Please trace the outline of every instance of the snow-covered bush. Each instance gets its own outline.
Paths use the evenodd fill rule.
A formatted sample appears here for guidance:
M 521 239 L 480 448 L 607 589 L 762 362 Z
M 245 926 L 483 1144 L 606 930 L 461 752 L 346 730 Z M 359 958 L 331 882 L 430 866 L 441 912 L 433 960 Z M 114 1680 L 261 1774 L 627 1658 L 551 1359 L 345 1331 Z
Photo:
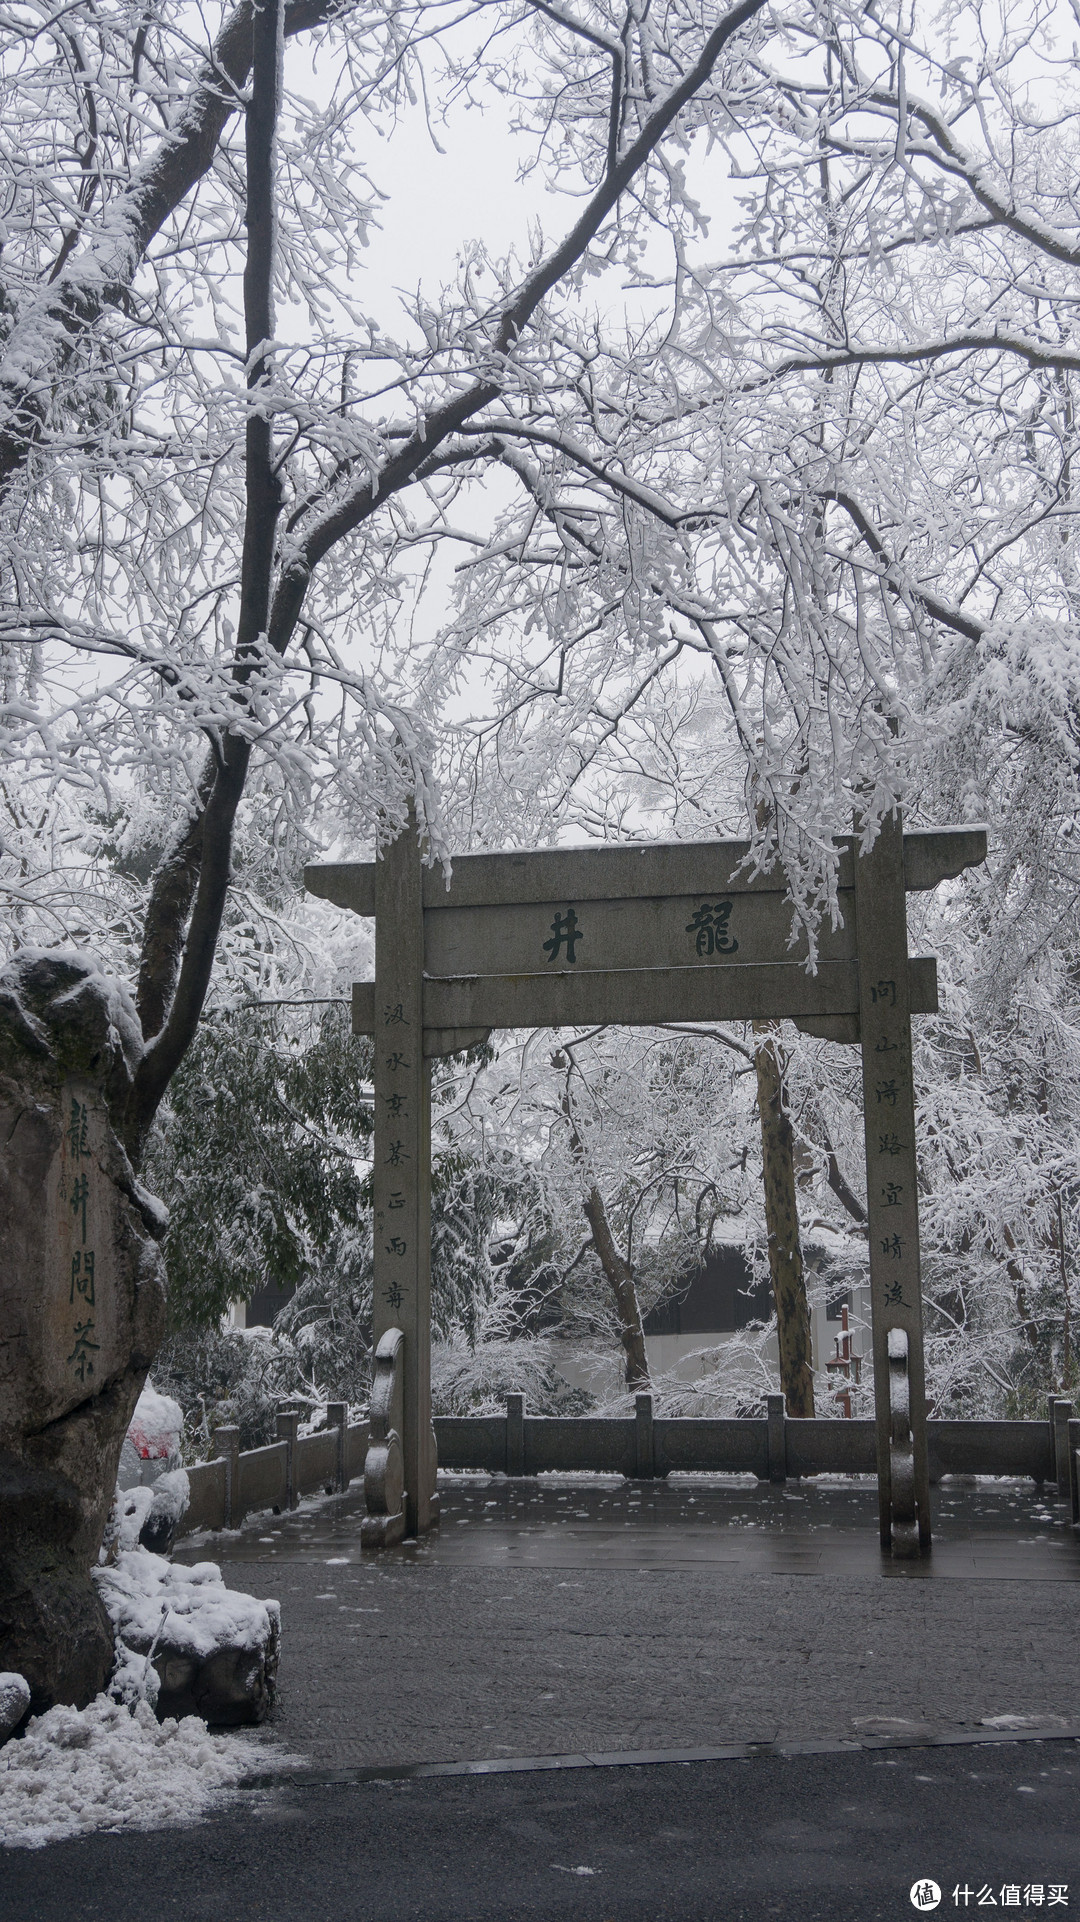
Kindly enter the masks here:
M 440 1416 L 504 1414 L 507 1394 L 522 1393 L 529 1413 L 544 1415 L 583 1412 L 583 1405 L 590 1399 L 579 1390 L 571 1389 L 558 1372 L 548 1340 L 524 1334 L 515 1340 L 496 1334 L 470 1343 L 460 1331 L 452 1330 L 447 1338 L 432 1343 L 432 1411 Z
M 268 1330 L 248 1333 L 236 1330 L 180 1331 L 167 1338 L 155 1360 L 155 1379 L 179 1404 L 184 1414 L 184 1458 L 189 1464 L 214 1455 L 213 1430 L 222 1425 L 238 1425 L 242 1450 L 262 1446 L 274 1439 L 277 1409 L 301 1391 L 303 1373 L 291 1344 L 276 1339 Z

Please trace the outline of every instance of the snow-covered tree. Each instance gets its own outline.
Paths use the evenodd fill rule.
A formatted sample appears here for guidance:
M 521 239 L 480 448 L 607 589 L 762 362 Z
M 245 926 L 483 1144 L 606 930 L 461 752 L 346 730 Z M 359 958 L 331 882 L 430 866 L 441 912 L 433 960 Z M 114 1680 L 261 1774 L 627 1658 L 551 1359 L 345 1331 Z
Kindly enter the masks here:
M 185 8 L 10 8 L 0 15 L 4 248 L 0 273 L 0 737 L 12 838 L 3 857 L 17 893 L 3 998 L 5 1098 L 15 1114 L 49 1115 L 59 1155 L 69 1102 L 85 1108 L 111 1213 L 94 1282 L 124 1304 L 106 1341 L 104 1317 L 78 1321 L 67 1373 L 50 1350 L 51 1392 L 31 1405 L 24 1360 L 5 1441 L 33 1479 L 42 1447 L 64 1497 L 59 1508 L 17 1497 L 13 1594 L 0 1634 L 7 1666 L 31 1673 L 39 1702 L 94 1692 L 112 1647 L 85 1568 L 100 1539 L 122 1434 L 162 1325 L 161 1277 L 150 1245 L 162 1222 L 136 1176 L 154 1118 L 199 1029 L 229 908 L 237 830 L 245 827 L 296 857 L 328 785 L 353 834 L 395 830 L 411 797 L 436 852 L 443 846 L 429 734 L 395 667 L 400 588 L 429 524 L 444 529 L 443 478 L 481 473 L 521 417 L 544 412 L 553 325 L 547 305 L 683 200 L 669 147 L 738 80 L 760 0 L 674 9 L 654 22 L 633 6 L 584 24 L 556 8 L 322 5 L 320 0 L 271 0 L 228 10 L 214 32 Z M 460 282 L 436 303 L 417 297 L 398 341 L 366 314 L 352 283 L 376 198 L 364 153 L 416 92 L 435 102 L 502 87 L 519 101 L 524 140 L 554 141 L 556 182 L 576 202 L 553 240 L 538 225 L 501 264 L 463 236 Z M 45 1194 L 26 1200 L 50 1155 L 7 1152 L 3 1205 L 31 1240 L 9 1259 L 15 1326 L 51 1256 L 32 1239 L 53 1231 Z M 77 957 L 39 954 L 27 939 L 44 922 L 50 946 L 68 930 L 78 861 L 86 862 Z M 68 1502 L 63 1576 L 39 1527 Z M 76 841 L 67 826 L 74 803 L 93 817 Z M 110 976 L 88 958 L 99 931 Z M 114 822 L 136 823 L 115 857 Z

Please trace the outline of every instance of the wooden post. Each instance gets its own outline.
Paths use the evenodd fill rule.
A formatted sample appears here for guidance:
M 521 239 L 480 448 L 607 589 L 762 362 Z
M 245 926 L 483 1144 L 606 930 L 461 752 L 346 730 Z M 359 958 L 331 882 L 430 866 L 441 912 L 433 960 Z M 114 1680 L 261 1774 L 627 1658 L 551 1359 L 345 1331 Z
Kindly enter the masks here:
M 913 1555 L 931 1548 L 916 1153 L 902 820 L 898 810 L 883 822 L 871 852 L 855 860 L 855 894 L 863 1084 L 881 1540 L 894 1555 Z
M 405 1530 L 410 1536 L 424 1531 L 437 1520 L 436 1453 L 431 1418 L 430 1373 L 431 1317 L 430 1282 L 430 1072 L 423 1050 L 423 923 L 421 897 L 421 859 L 414 816 L 411 808 L 406 828 L 376 862 L 376 956 L 375 960 L 373 1346 L 392 1328 L 402 1330 L 403 1428 L 401 1439 L 405 1488 Z

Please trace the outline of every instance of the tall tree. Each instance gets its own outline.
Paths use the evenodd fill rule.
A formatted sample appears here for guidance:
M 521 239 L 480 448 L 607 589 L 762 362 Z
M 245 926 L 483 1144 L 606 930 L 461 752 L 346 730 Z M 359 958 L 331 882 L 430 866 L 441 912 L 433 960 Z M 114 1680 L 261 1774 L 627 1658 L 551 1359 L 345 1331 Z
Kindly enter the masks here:
M 441 5 L 361 9 L 268 1 L 233 11 L 205 55 L 192 55 L 186 16 L 105 14 L 91 5 L 6 18 L 5 245 L 0 393 L 4 653 L 3 748 L 11 775 L 49 788 L 94 790 L 103 812 L 134 787 L 159 810 L 160 861 L 108 959 L 132 975 L 136 1006 L 86 958 L 41 956 L 27 947 L 25 902 L 13 922 L 16 958 L 5 977 L 3 1053 L 9 1144 L 27 1115 L 47 1138 L 6 1152 L 0 1208 L 25 1229 L 8 1264 L 4 1352 L 15 1375 L 0 1441 L 18 1464 L 0 1519 L 13 1548 L 0 1589 L 0 1660 L 31 1675 L 37 1703 L 86 1697 L 102 1680 L 112 1649 L 85 1570 L 100 1538 L 123 1431 L 161 1328 L 160 1216 L 136 1179 L 152 1120 L 199 1027 L 229 902 L 237 828 L 254 787 L 280 831 L 330 782 L 355 825 L 399 827 L 408 795 L 439 847 L 425 732 L 379 676 L 342 658 L 340 632 L 359 607 L 376 629 L 389 618 L 389 559 L 415 539 L 407 499 L 423 505 L 444 476 L 475 476 L 545 403 L 542 370 L 551 338 L 545 303 L 613 250 L 622 251 L 669 200 L 667 151 L 705 91 L 740 69 L 739 37 L 764 0 L 643 21 L 636 7 L 583 22 L 556 9 L 498 15 L 513 51 L 461 53 L 464 22 Z M 470 267 L 440 313 L 417 302 L 412 337 L 396 347 L 358 312 L 348 278 L 372 208 L 351 143 L 350 115 L 392 113 L 424 41 L 440 36 L 450 86 L 540 73 L 536 123 L 574 125 L 562 166 L 581 202 L 561 239 L 526 244 L 483 294 Z M 338 50 L 343 84 L 324 107 L 283 95 L 283 46 L 306 31 Z M 65 1274 L 54 1317 L 43 1327 L 31 1304 L 40 1273 Z M 77 1268 L 65 1206 L 73 1193 L 83 1205 Z
M 640 1306 L 632 1268 L 618 1247 L 602 1192 L 587 1162 L 587 1152 L 575 1114 L 573 1094 L 574 1061 L 572 1042 L 552 1057 L 552 1065 L 565 1074 L 562 1102 L 574 1163 L 581 1171 L 583 1211 L 589 1226 L 592 1244 L 609 1287 L 616 1312 L 625 1359 L 624 1368 L 626 1385 L 631 1392 L 649 1388 L 649 1370 Z
M 777 1320 L 780 1381 L 789 1417 L 812 1417 L 815 1412 L 811 1326 L 805 1279 L 794 1155 L 794 1135 L 785 1097 L 785 1064 L 776 1023 L 754 1023 L 756 1039 L 754 1059 L 762 1143 L 762 1166 L 770 1275 Z

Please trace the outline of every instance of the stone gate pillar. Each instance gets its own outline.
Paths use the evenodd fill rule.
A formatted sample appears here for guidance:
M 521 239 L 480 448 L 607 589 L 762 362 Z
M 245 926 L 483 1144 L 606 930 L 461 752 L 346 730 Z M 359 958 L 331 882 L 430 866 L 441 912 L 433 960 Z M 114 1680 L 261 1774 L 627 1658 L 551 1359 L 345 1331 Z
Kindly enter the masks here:
M 902 819 L 899 810 L 883 821 L 871 853 L 860 857 L 856 840 L 854 866 L 864 1113 L 881 1544 L 895 1555 L 913 1555 L 931 1548 L 916 1148 Z
M 405 1490 L 405 1532 L 421 1533 L 437 1520 L 436 1465 L 430 1390 L 431 1296 L 430 1067 L 424 1056 L 422 866 L 414 813 L 410 807 L 407 826 L 376 862 L 374 1082 L 375 1115 L 373 1185 L 374 1247 L 373 1346 L 391 1329 L 400 1329 L 405 1339 L 396 1364 L 402 1370 L 402 1444 Z

